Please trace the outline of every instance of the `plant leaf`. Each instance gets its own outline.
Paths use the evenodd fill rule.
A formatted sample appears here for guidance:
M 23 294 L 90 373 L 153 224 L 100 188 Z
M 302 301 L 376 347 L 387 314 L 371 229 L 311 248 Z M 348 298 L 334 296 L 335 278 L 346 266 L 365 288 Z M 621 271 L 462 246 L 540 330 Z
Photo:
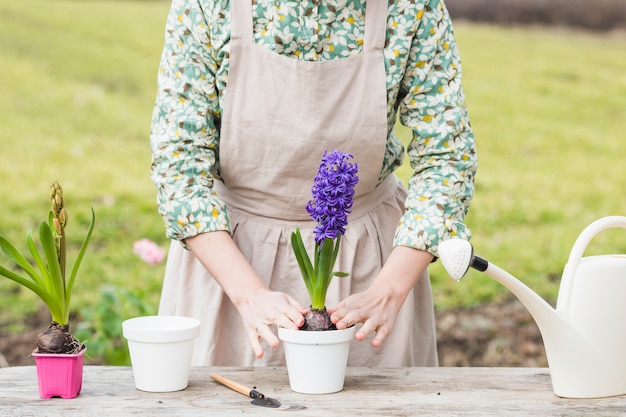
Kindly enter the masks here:
M 337 258 L 339 250 L 342 237 L 341 235 L 338 235 L 336 239 L 335 245 L 331 260 L 331 269 L 333 268 Z
M 313 295 L 313 286 L 312 279 L 315 275 L 315 271 L 303 242 L 299 228 L 297 228 L 295 232 L 292 233 L 291 240 L 292 247 L 306 287 L 311 298 Z
M 314 296 L 312 300 L 312 308 L 323 309 L 325 305 L 325 300 L 327 291 L 332 275 L 333 262 L 332 255 L 334 251 L 334 240 L 326 238 L 322 244 L 317 255 L 318 267 L 316 271 L 316 281 L 314 284 Z
M 91 210 L 92 216 L 89 228 L 86 236 L 83 241 L 80 249 L 73 266 L 67 285 L 65 293 L 66 299 L 66 315 L 65 320 L 69 322 L 69 315 L 71 296 L 73 285 L 79 268 L 83 258 L 94 228 L 95 222 L 95 213 L 92 206 Z
M 339 244 L 339 239 L 336 242 L 331 239 L 327 239 L 327 240 L 324 244 L 323 251 L 323 255 L 326 260 L 326 264 L 324 266 L 324 284 L 326 288 L 329 286 L 333 274 L 332 270 L 334 266 L 337 252 L 336 248 L 338 248 Z
M 342 236 L 338 235 L 336 240 L 335 249 L 333 253 L 332 262 L 333 268 L 336 261 L 340 246 L 340 244 Z M 341 278 L 349 276 L 349 273 L 338 271 L 336 271 L 332 273 L 331 277 L 334 276 Z
M 40 274 L 36 274 L 35 276 L 32 276 L 33 280 L 38 283 L 38 285 L 44 288 L 49 292 L 51 291 L 48 271 L 36 245 L 32 236 L 32 232 L 29 230 L 27 233 L 27 242 L 30 253 L 39 269 Z
M 46 305 L 50 310 L 53 320 L 58 321 L 62 315 L 57 302 L 51 294 L 41 287 L 32 281 L 17 274 L 1 266 L 0 267 L 0 274 L 29 289 L 37 295 Z
M 62 317 L 61 322 L 56 321 L 62 325 L 68 324 L 65 319 L 67 311 L 65 285 L 61 272 L 54 236 L 49 224 L 42 220 L 39 230 L 40 241 L 45 255 L 45 259 L 48 267 L 49 277 L 52 289 L 51 294 L 62 312 Z
M 3 252 L 7 257 L 21 268 L 31 277 L 34 282 L 38 282 L 39 276 L 37 272 L 34 268 L 26 259 L 15 247 L 15 246 L 4 237 L 0 236 L 0 246 Z

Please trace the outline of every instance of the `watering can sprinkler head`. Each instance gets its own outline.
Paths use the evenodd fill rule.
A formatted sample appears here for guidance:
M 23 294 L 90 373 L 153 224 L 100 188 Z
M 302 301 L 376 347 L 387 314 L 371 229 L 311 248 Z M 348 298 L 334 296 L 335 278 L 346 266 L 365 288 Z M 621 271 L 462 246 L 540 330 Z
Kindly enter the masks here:
M 466 274 L 470 267 L 472 267 L 482 272 L 486 270 L 488 266 L 488 262 L 484 259 L 474 254 L 473 247 L 469 241 L 461 239 L 449 239 L 440 243 L 438 250 L 440 259 L 445 269 L 451 277 L 458 281 Z

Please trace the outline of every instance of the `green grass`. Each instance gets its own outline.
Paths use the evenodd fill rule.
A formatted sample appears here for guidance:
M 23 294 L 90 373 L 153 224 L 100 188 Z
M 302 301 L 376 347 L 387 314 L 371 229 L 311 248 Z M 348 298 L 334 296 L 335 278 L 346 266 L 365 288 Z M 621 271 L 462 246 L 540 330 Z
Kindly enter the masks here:
M 109 285 L 121 286 L 144 298 L 156 310 L 164 267 L 148 265 L 132 253 L 132 241 L 146 237 L 166 246 L 163 224 L 155 209 L 155 192 L 149 178 L 150 155 L 148 139 L 158 64 L 168 6 L 167 2 L 47 1 L 28 1 L 0 3 L 0 41 L 1 45 L 0 86 L 0 159 L 0 191 L 4 196 L 0 219 L 0 232 L 24 248 L 25 231 L 36 226 L 49 210 L 48 187 L 53 180 L 58 180 L 64 189 L 69 216 L 68 239 L 76 248 L 88 225 L 89 206 L 93 206 L 97 217 L 94 235 L 77 279 L 74 294 L 75 312 L 91 306 L 99 301 L 102 287 Z M 38 307 L 33 295 L 24 290 L 17 290 L 11 282 L 1 280 L 0 292 L 12 295 L 0 298 L 0 325 L 8 326 L 12 319 L 21 319 Z
M 95 231 L 75 286 L 75 309 L 95 322 L 111 323 L 102 317 L 93 319 L 94 310 L 108 311 L 109 287 L 123 288 L 132 294 L 131 301 L 116 304 L 120 318 L 137 312 L 134 296 L 143 299 L 150 308 L 157 308 L 164 265 L 146 265 L 132 253 L 132 241 L 145 237 L 167 246 L 162 222 L 156 211 L 154 189 L 149 178 L 149 128 L 168 1 L 45 1 L 0 2 L 0 166 L 2 205 L 0 211 L 0 233 L 23 246 L 25 231 L 36 226 L 49 209 L 47 197 L 49 183 L 57 179 L 64 188 L 70 218 L 68 237 L 75 251 L 87 227 L 90 205 L 97 215 Z M 535 28 L 511 29 L 458 23 L 455 27 L 463 61 L 465 90 L 472 123 L 477 137 L 480 163 L 475 199 L 467 220 L 473 231 L 475 251 L 523 280 L 553 302 L 556 297 L 559 278 L 574 241 L 585 226 L 601 216 L 626 213 L 624 158 L 626 141 L 622 133 L 626 116 L 626 41 L 624 37 Z M 431 269 L 436 306 L 441 309 L 502 300 L 509 293 L 488 277 L 473 271 L 457 285 L 436 263 Z M 20 321 L 39 307 L 34 296 L 4 280 L 0 282 L 0 330 L 20 331 Z M 593 241 L 588 253 L 626 252 L 626 231 L 606 231 Z M 403 179 L 407 177 L 406 165 L 398 172 Z M 400 134 L 407 141 L 407 131 L 399 127 Z

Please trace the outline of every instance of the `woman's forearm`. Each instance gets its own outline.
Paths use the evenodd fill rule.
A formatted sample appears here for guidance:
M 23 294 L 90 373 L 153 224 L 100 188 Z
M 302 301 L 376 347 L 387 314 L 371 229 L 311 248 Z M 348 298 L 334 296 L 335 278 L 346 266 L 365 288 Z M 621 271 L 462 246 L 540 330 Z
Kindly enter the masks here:
M 372 289 L 378 289 L 383 292 L 388 293 L 402 303 L 410 291 L 414 286 L 433 259 L 433 255 L 427 252 L 403 246 L 396 246 L 393 250 L 376 279 L 372 284 Z
M 268 289 L 261 280 L 236 245 L 229 233 L 225 231 L 216 231 L 200 234 L 186 240 L 186 244 L 202 264 L 219 284 L 235 306 L 242 302 L 247 293 L 261 289 Z

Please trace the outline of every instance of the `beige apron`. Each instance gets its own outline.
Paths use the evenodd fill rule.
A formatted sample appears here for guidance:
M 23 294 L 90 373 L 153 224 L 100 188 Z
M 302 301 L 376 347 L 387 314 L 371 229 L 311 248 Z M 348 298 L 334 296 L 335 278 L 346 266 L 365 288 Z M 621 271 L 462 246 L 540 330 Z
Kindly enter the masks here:
M 359 167 L 355 201 L 335 269 L 350 272 L 350 277 L 333 280 L 328 292 L 326 306 L 333 306 L 349 295 L 366 290 L 391 252 L 394 233 L 401 215 L 407 191 L 393 174 L 377 186 L 386 145 L 387 125 L 386 81 L 382 51 L 386 33 L 386 2 L 382 0 L 367 1 L 363 54 L 356 57 L 326 61 L 299 61 L 270 51 L 254 42 L 251 2 L 244 0 L 231 2 L 230 68 L 222 120 L 219 157 L 223 183 L 216 182 L 215 191 L 227 203 L 235 242 L 264 282 L 272 289 L 290 294 L 305 306 L 310 302 L 290 245 L 290 234 L 299 226 L 311 252 L 314 223 L 305 210 L 306 203 L 312 198 L 310 190 L 324 151 L 336 149 L 353 154 Z M 190 252 L 174 241 L 170 248 L 159 313 L 196 317 L 202 322 L 200 335 L 196 342 L 192 364 L 210 366 L 284 366 L 283 347 L 273 349 L 265 345 L 265 356 L 257 360 L 250 346 L 239 314 L 219 286 Z M 434 315 L 429 278 L 426 272 L 403 304 L 392 332 L 380 348 L 371 347 L 370 341 L 352 342 L 349 366 L 436 366 L 437 360 Z

